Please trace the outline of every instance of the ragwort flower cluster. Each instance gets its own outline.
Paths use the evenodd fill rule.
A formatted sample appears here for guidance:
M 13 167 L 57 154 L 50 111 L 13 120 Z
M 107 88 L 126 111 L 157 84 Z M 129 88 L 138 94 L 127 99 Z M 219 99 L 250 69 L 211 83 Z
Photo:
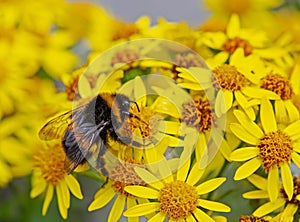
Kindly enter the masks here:
M 299 213 L 300 123 L 300 106 L 299 25 L 297 21 L 300 11 L 289 11 L 276 0 L 267 3 L 259 0 L 239 2 L 233 0 L 220 2 L 206 1 L 207 6 L 212 10 L 212 17 L 195 28 L 185 22 L 175 23 L 160 18 L 154 26 L 146 15 L 141 17 L 135 22 L 128 23 L 116 19 L 99 6 L 83 3 L 71 3 L 60 0 L 34 1 L 1 1 L 0 34 L 0 99 L 1 103 L 0 112 L 0 186 L 4 187 L 16 177 L 24 177 L 31 174 L 31 199 L 43 195 L 42 215 L 46 214 L 55 195 L 59 213 L 63 219 L 68 219 L 68 211 L 72 206 L 71 195 L 83 200 L 83 192 L 77 178 L 96 179 L 97 185 L 93 200 L 88 200 L 87 212 L 99 210 L 112 204 L 105 220 L 114 222 L 120 220 L 137 221 L 141 218 L 151 221 L 296 221 Z M 38 137 L 38 131 L 48 118 L 59 115 L 65 116 L 75 106 L 81 107 L 99 93 L 122 93 L 132 100 L 124 124 L 116 130 L 120 140 L 107 136 L 104 151 L 99 151 L 96 145 L 91 156 L 86 156 L 87 161 L 72 172 L 66 172 L 66 146 L 62 139 L 64 131 L 56 131 L 57 140 L 41 141 Z M 132 41 L 158 37 L 169 42 L 164 45 L 165 53 L 154 40 L 141 45 Z M 232 178 L 236 184 L 245 184 L 247 191 L 239 196 L 230 195 L 240 187 L 227 188 Z M 246 209 L 231 209 L 231 201 L 248 204 Z M 146 59 L 149 51 L 161 56 L 164 60 Z M 117 50 L 99 62 L 98 58 L 115 46 Z M 77 49 L 82 47 L 91 51 L 87 59 Z M 233 191 L 220 196 L 221 189 Z M 174 45 L 174 41 L 192 49 Z M 66 118 L 64 124 L 69 127 L 70 118 Z M 247 180 L 259 189 L 254 190 Z M 117 48 L 120 43 L 125 44 L 124 48 Z

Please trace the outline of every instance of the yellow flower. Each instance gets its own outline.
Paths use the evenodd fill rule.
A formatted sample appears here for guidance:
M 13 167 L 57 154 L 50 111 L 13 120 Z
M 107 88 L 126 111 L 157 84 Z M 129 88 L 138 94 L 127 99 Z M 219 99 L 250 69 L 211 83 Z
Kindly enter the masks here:
M 211 216 L 204 212 L 200 207 L 212 211 L 227 212 L 231 211 L 229 207 L 221 203 L 205 199 L 205 195 L 213 191 L 225 182 L 226 178 L 217 178 L 206 181 L 199 184 L 198 182 L 205 170 L 199 170 L 199 162 L 190 167 L 190 159 L 179 158 L 179 164 L 181 167 L 174 176 L 167 162 L 162 160 L 161 164 L 155 169 L 159 171 L 162 179 L 158 178 L 151 172 L 145 169 L 137 167 L 135 169 L 136 173 L 150 186 L 147 187 L 135 185 L 125 187 L 125 191 L 135 196 L 142 198 L 147 198 L 152 200 L 151 202 L 137 205 L 130 208 L 123 214 L 129 218 L 147 215 L 152 213 L 156 214 L 148 221 L 164 221 L 166 217 L 173 221 L 177 220 L 196 221 L 214 221 Z
M 157 23 L 159 23 L 157 25 L 151 28 L 144 34 L 146 37 L 155 38 L 161 38 L 175 41 L 180 43 L 190 48 L 191 49 L 196 50 L 197 48 L 196 41 L 199 36 L 199 32 L 195 31 L 191 28 L 190 28 L 186 22 L 175 23 L 169 22 L 162 18 L 159 18 Z M 178 48 L 173 48 L 174 51 L 178 50 Z M 181 51 L 176 51 L 179 52 Z
M 284 189 L 279 188 L 283 185 L 279 183 L 279 180 L 276 184 L 272 184 L 272 186 L 276 187 L 276 192 L 274 195 L 275 199 L 264 204 L 257 208 L 252 214 L 258 217 L 262 217 L 271 213 L 277 213 L 277 215 L 270 221 L 293 221 L 295 213 L 297 212 L 300 203 L 298 199 L 299 193 L 298 188 L 300 184 L 300 180 L 295 176 L 293 180 L 294 187 L 294 191 L 293 196 L 291 200 L 288 199 Z M 268 190 L 268 180 L 258 175 L 254 174 L 247 178 L 253 185 L 260 190 L 249 191 L 243 194 L 243 197 L 247 199 L 265 199 L 269 197 Z M 278 213 L 278 209 L 280 212 Z
M 258 53 L 258 49 L 262 49 L 266 47 L 268 39 L 265 32 L 257 30 L 252 29 L 242 29 L 240 26 L 240 20 L 238 14 L 232 14 L 230 18 L 229 22 L 227 26 L 226 33 L 220 32 L 209 32 L 203 33 L 201 40 L 204 44 L 213 49 L 220 50 L 227 53 L 227 58 L 233 53 L 234 53 L 237 48 L 242 48 L 246 56 L 254 53 Z
M 267 90 L 271 91 L 277 94 L 280 98 L 280 100 L 275 100 L 274 102 L 275 114 L 276 120 L 280 123 L 290 123 L 295 121 L 299 119 L 300 117 L 299 112 L 297 108 L 294 104 L 292 100 L 294 94 L 292 86 L 290 81 L 285 77 L 279 74 L 275 73 L 271 73 L 267 75 L 261 80 L 262 82 L 260 87 Z M 296 82 L 300 80 L 298 74 L 297 77 L 295 75 L 293 81 Z
M 293 104 L 292 97 L 296 94 L 300 80 L 298 74 L 299 68 L 296 63 L 289 79 L 283 74 L 287 73 L 279 67 L 266 63 L 256 55 L 244 56 L 241 49 L 237 49 L 230 59 L 230 64 L 236 67 L 238 71 L 244 75 L 249 80 L 247 86 L 240 90 L 248 99 L 245 101 L 248 103 L 240 104 L 245 111 L 251 110 L 251 106 L 260 104 L 261 99 L 265 97 L 270 100 L 274 100 L 274 103 L 276 120 L 281 123 L 285 123 L 292 122 L 299 119 L 299 114 L 295 105 Z M 213 59 L 208 59 L 208 62 L 213 68 L 215 63 L 224 61 L 224 57 L 221 53 Z M 249 117 L 255 117 L 253 112 Z
M 48 146 L 44 146 L 40 147 L 34 155 L 34 165 L 32 179 L 32 188 L 30 193 L 30 197 L 34 198 L 44 193 L 45 193 L 45 197 L 43 206 L 42 210 L 42 214 L 45 215 L 53 198 L 54 192 L 55 190 L 57 198 L 59 211 L 62 217 L 62 218 L 66 219 L 68 214 L 68 210 L 70 207 L 70 192 L 79 199 L 83 198 L 81 191 L 80 186 L 78 182 L 73 175 L 69 174 L 68 176 L 65 166 L 65 160 L 66 156 L 62 146 L 56 143 Z
M 29 130 L 30 129 L 24 130 L 31 124 L 35 123 L 28 123 L 28 116 L 20 114 L 16 114 L 0 120 L 0 166 L 1 164 L 0 171 L 1 175 L 0 182 L 0 187 L 3 187 L 15 177 L 25 176 L 29 174 L 32 168 L 32 162 L 30 157 L 31 151 L 31 146 L 34 146 L 38 139 L 32 136 L 33 131 Z
M 283 186 L 287 194 L 289 200 L 291 200 L 293 193 L 293 186 L 292 175 L 290 169 L 290 164 L 292 160 L 298 167 L 300 167 L 299 142 L 299 134 L 300 122 L 299 120 L 292 123 L 283 129 L 279 128 L 276 122 L 274 112 L 270 101 L 263 99 L 260 108 L 260 123 L 259 125 L 252 121 L 242 112 L 238 110 L 234 112 L 239 122 L 240 123 L 232 123 L 231 128 L 232 132 L 249 146 L 243 147 L 233 151 L 229 158 L 233 161 L 246 162 L 237 169 L 234 178 L 236 180 L 240 180 L 248 177 L 255 172 L 258 168 L 263 167 L 264 171 L 268 174 L 268 191 L 272 202 L 276 197 L 276 187 L 272 184 L 277 184 L 279 179 L 279 168 L 281 171 L 281 177 L 283 182 Z
M 229 16 L 232 14 L 237 14 L 240 16 L 242 24 L 247 27 L 253 27 L 258 28 L 262 30 L 268 30 L 269 32 L 274 31 L 277 27 L 275 19 L 271 9 L 280 5 L 283 2 L 279 0 L 272 0 L 268 1 L 260 0 L 246 0 L 242 2 L 235 0 L 230 0 L 226 1 L 220 0 L 205 0 L 206 5 L 212 12 L 212 16 L 208 20 L 204 22 L 206 29 L 212 29 L 216 26 L 218 27 L 222 24 L 227 21 Z M 282 24 L 287 24 L 286 22 Z
M 118 221 L 122 214 L 125 206 L 129 208 L 138 204 L 136 203 L 144 203 L 149 201 L 145 199 L 136 197 L 125 191 L 126 186 L 135 185 L 146 186 L 146 183 L 134 172 L 134 167 L 143 163 L 140 161 L 127 156 L 124 160 L 119 160 L 117 164 L 108 168 L 108 172 L 109 178 L 106 184 L 104 184 L 94 196 L 94 199 L 90 205 L 87 211 L 93 211 L 103 207 L 107 205 L 115 196 L 116 198 L 113 204 L 107 219 L 108 222 L 113 222 Z M 128 221 L 134 221 L 138 218 L 133 218 Z
M 216 89 L 217 93 L 215 104 L 215 111 L 217 116 L 219 117 L 227 112 L 231 108 L 237 104 L 246 112 L 250 119 L 254 120 L 256 115 L 254 111 L 253 107 L 249 106 L 249 100 L 252 98 L 261 98 L 266 97 L 270 99 L 279 99 L 278 95 L 265 89 L 258 89 L 254 86 L 259 80 L 259 75 L 254 75 L 252 72 L 251 66 L 256 60 L 254 55 L 250 55 L 245 58 L 243 51 L 239 47 L 232 55 L 229 60 L 229 64 L 225 64 L 227 58 L 226 53 L 222 52 L 213 58 L 207 60 L 208 64 L 213 69 L 212 86 Z

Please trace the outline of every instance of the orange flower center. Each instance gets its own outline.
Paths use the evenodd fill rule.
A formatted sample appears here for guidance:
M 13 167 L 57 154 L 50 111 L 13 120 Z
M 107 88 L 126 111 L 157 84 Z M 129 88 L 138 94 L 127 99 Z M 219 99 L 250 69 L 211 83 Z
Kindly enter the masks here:
M 291 139 L 288 135 L 283 132 L 279 130 L 278 131 L 269 133 L 264 136 L 260 141 L 258 145 L 260 149 L 260 151 L 259 155 L 262 160 L 264 168 L 265 168 L 265 172 L 267 172 L 275 166 L 279 166 L 280 163 L 289 162 L 291 157 L 291 154 L 293 150 L 293 147 Z
M 250 216 L 241 216 L 239 220 L 239 222 L 269 222 L 269 221 L 262 218 L 260 218 L 252 215 Z
M 239 90 L 247 84 L 247 80 L 244 75 L 239 72 L 238 71 L 235 67 L 227 64 L 223 64 L 213 70 L 214 75 L 212 79 L 212 83 L 213 85 L 216 89 L 220 89 L 220 88 L 229 90 L 233 91 L 237 91 Z
M 265 77 L 261 86 L 261 88 L 263 88 L 274 92 L 280 96 L 282 98 L 280 99 L 286 100 L 291 98 L 293 92 L 288 80 L 286 79 L 282 76 L 278 74 L 270 74 Z
M 110 179 L 113 179 L 112 186 L 116 193 L 117 192 L 128 197 L 132 197 L 134 196 L 130 194 L 124 190 L 125 187 L 131 185 L 135 185 L 146 186 L 146 183 L 138 176 L 134 170 L 135 166 L 143 164 L 136 161 L 131 158 L 127 158 L 123 163 L 120 163 L 110 171 Z
M 174 64 L 175 64 L 180 67 L 186 67 L 184 68 L 195 67 L 206 67 L 206 64 L 202 61 L 199 58 L 199 57 L 192 53 L 182 54 L 177 53 L 179 54 L 176 54 L 176 59 L 175 57 Z
M 203 98 L 199 95 L 195 96 L 194 95 L 193 101 L 188 102 L 184 104 L 183 105 L 183 109 L 181 121 L 186 123 L 187 126 L 192 127 L 198 128 L 200 132 L 202 132 L 211 129 L 212 123 L 212 114 L 211 107 L 208 100 Z
M 196 209 L 198 201 L 198 196 L 196 188 L 182 181 L 176 181 L 171 183 L 167 183 L 163 189 L 161 189 L 159 198 L 160 204 L 160 211 L 168 216 L 174 220 L 183 219 L 190 215 Z
M 281 187 L 280 191 L 283 198 L 289 203 L 295 204 L 299 206 L 300 206 L 300 202 L 297 198 L 297 194 L 298 196 L 300 193 L 300 179 L 296 177 L 295 178 L 294 176 L 293 181 L 294 186 L 292 199 L 290 201 L 289 199 L 283 187 L 282 189 Z
M 138 52 L 128 49 L 127 49 L 120 51 L 116 52 L 116 54 L 112 57 L 112 61 L 111 62 L 112 66 L 118 63 L 124 63 L 126 64 L 135 61 L 139 59 L 139 55 Z
M 64 151 L 62 147 L 58 144 L 57 144 L 52 147 L 44 147 L 38 150 L 38 152 L 34 155 L 35 165 L 35 169 L 36 169 L 40 170 L 43 178 L 50 184 L 55 185 L 64 178 L 65 175 L 67 175 L 67 172 L 65 168 L 65 160 L 66 156 Z
M 247 56 L 251 54 L 252 54 L 253 48 L 247 40 L 244 40 L 237 37 L 233 38 L 231 38 L 226 41 L 223 45 L 222 47 L 223 49 L 224 50 L 231 54 L 233 54 L 237 48 L 243 48 L 244 50 L 244 55 Z

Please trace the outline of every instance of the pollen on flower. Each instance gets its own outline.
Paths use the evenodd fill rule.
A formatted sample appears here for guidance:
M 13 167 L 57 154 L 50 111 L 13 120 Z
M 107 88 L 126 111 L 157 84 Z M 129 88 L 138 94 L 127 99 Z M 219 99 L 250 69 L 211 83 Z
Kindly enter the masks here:
M 142 106 L 141 105 L 139 112 L 135 106 L 132 110 L 132 114 L 133 114 L 139 118 L 134 117 L 128 118 L 129 124 L 132 133 L 135 129 L 139 129 L 141 133 L 142 138 L 146 138 L 150 136 L 155 134 L 157 131 L 157 126 L 159 122 L 160 119 L 153 110 L 149 107 Z
M 125 64 L 138 60 L 139 58 L 139 53 L 133 50 L 129 49 L 124 49 L 124 50 L 116 52 L 114 56 L 112 58 L 111 64 L 112 66 L 118 63 L 127 63 Z
M 293 190 L 293 195 L 290 201 L 289 199 L 283 187 L 282 189 L 281 187 L 280 192 L 282 196 L 286 201 L 286 202 L 298 205 L 299 207 L 300 205 L 300 201 L 296 198 L 300 193 L 300 179 L 296 177 L 294 177 L 293 180 L 294 187 Z
M 163 189 L 161 189 L 159 198 L 160 204 L 160 211 L 164 214 L 175 220 L 182 219 L 186 218 L 188 216 L 193 212 L 194 212 L 197 206 L 198 200 L 198 196 L 196 188 L 182 181 L 175 181 L 170 183 L 167 183 Z
M 112 185 L 114 191 L 126 196 L 127 197 L 134 197 L 123 189 L 127 186 L 134 185 L 146 186 L 147 184 L 138 176 L 134 170 L 134 166 L 135 167 L 140 164 L 140 167 L 143 167 L 140 162 L 138 162 L 131 158 L 127 158 L 124 162 L 121 162 L 109 172 L 110 178 L 111 179 L 113 180 Z
M 291 139 L 288 135 L 283 132 L 279 130 L 278 131 L 269 133 L 265 135 L 264 136 L 264 137 L 260 139 L 258 146 L 260 149 L 259 155 L 262 160 L 265 171 L 266 172 L 267 172 L 271 169 L 276 166 L 279 166 L 280 163 L 289 162 L 291 157 L 291 154 L 293 150 L 293 147 Z
M 187 126 L 197 128 L 201 132 L 211 129 L 213 117 L 212 119 L 212 112 L 210 104 L 208 100 L 204 98 L 199 95 L 197 95 L 193 97 L 193 100 L 183 104 L 183 110 L 182 114 L 181 121 L 182 122 L 186 123 Z
M 231 38 L 226 41 L 223 45 L 222 49 L 228 52 L 228 53 L 233 54 L 237 48 L 243 48 L 244 50 L 244 55 L 247 56 L 251 54 L 252 54 L 253 48 L 247 40 L 242 39 L 238 37 L 234 37 L 236 38 Z
M 45 179 L 47 183 L 54 185 L 56 185 L 66 174 L 67 176 L 67 172 L 65 168 L 65 160 L 66 156 L 62 146 L 58 144 L 57 144 L 53 146 L 48 148 L 49 147 L 44 147 L 38 150 L 38 152 L 34 155 L 35 165 L 35 169 L 42 171 L 41 172 L 41 176 Z
M 269 222 L 269 221 L 262 218 L 257 217 L 252 215 L 248 216 L 242 216 L 239 218 L 239 222 Z
M 289 81 L 282 76 L 278 74 L 270 74 L 265 77 L 261 86 L 261 88 L 263 88 L 272 91 L 277 94 L 282 98 L 280 99 L 286 100 L 291 98 L 293 93 L 292 89 L 290 85 Z
M 227 64 L 222 64 L 224 65 L 219 66 L 213 70 L 214 75 L 212 78 L 212 83 L 215 88 L 218 89 L 223 88 L 221 89 L 226 89 L 232 91 L 237 91 L 239 90 L 247 84 L 247 80 L 244 75 L 239 72 L 238 71 L 235 67 Z
M 180 53 L 176 54 L 176 58 L 175 58 L 174 62 L 177 66 L 182 67 L 188 68 L 191 67 L 206 67 L 205 63 L 199 59 L 199 57 L 192 53 L 184 54 L 178 54 Z

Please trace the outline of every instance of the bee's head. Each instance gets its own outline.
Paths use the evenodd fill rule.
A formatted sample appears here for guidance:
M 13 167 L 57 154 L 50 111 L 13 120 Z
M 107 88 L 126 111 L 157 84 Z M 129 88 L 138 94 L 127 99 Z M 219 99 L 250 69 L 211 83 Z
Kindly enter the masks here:
M 130 112 L 131 105 L 134 104 L 137 106 L 137 110 L 139 111 L 139 108 L 136 102 L 132 101 L 130 101 L 128 97 L 122 94 L 116 94 L 115 99 L 115 104 L 118 106 L 120 118 L 120 122 L 122 122 L 126 119 L 130 117 L 134 117 L 138 118 L 138 117 L 134 115 L 134 114 Z
M 118 109 L 121 121 L 124 121 L 128 116 L 129 115 L 125 113 L 128 113 L 130 109 L 130 105 L 131 103 L 128 97 L 122 94 L 116 94 L 115 98 L 115 102 L 114 102 L 117 107 L 118 105 Z

